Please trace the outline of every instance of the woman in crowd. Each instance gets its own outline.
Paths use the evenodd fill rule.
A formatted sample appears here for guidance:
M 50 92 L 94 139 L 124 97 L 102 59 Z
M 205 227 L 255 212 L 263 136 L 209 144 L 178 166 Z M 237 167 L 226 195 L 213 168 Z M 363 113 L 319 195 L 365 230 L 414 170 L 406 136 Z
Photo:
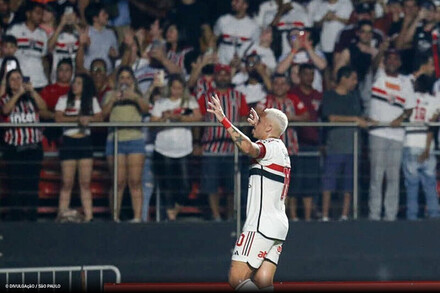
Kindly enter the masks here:
M 9 200 L 11 211 L 9 215 L 11 220 L 20 220 L 24 218 L 35 221 L 37 218 L 38 188 L 41 165 L 43 154 L 41 140 L 42 142 L 42 134 L 41 129 L 32 127 L 16 127 L 5 129 L 3 137 L 6 146 L 3 155 L 8 167 L 10 190 Z M 2 111 L 4 121 L 11 123 L 39 123 L 39 112 L 46 109 L 46 104 L 39 94 L 36 92 L 28 78 L 24 78 L 19 69 L 12 69 L 6 75 L 6 92 L 0 100 L 0 104 Z
M 79 122 L 80 128 L 64 128 L 62 142 L 59 155 L 60 156 L 62 172 L 62 185 L 60 193 L 59 208 L 58 215 L 61 216 L 69 210 L 72 189 L 74 185 L 75 174 L 77 169 L 79 179 L 80 195 L 84 213 L 84 221 L 88 222 L 93 219 L 92 198 L 90 187 L 93 165 L 93 152 L 91 136 L 91 131 L 87 127 L 90 122 L 102 121 L 102 115 L 100 106 L 96 97 L 96 92 L 93 81 L 89 75 L 85 74 L 79 74 L 75 78 L 71 87 L 67 95 L 60 97 L 55 108 L 55 122 Z
M 145 145 L 143 131 L 139 128 L 120 128 L 118 131 L 118 168 L 117 175 L 118 188 L 117 192 L 118 196 L 117 201 L 116 221 L 119 221 L 123 195 L 127 182 L 130 191 L 134 218 L 131 221 L 135 223 L 141 222 L 142 198 L 142 173 L 145 157 Z M 142 122 L 142 114 L 148 112 L 148 104 L 144 99 L 139 91 L 133 71 L 129 66 L 121 66 L 116 75 L 116 85 L 115 89 L 107 93 L 103 100 L 103 110 L 104 118 L 108 117 L 110 122 Z M 110 170 L 113 171 L 114 159 L 114 136 L 113 132 L 108 135 L 106 149 L 106 155 Z M 111 191 L 111 206 L 113 209 L 113 191 Z
M 193 150 L 191 129 L 184 127 L 176 127 L 172 128 L 162 128 L 158 131 L 155 142 L 155 150 L 153 158 L 153 168 L 161 193 L 164 194 L 164 206 L 166 207 L 168 220 L 175 220 L 179 211 L 179 204 L 183 204 L 185 197 L 190 193 L 190 187 L 188 165 L 188 160 Z M 165 97 L 158 100 L 153 107 L 151 115 L 151 121 L 156 122 L 160 121 L 187 122 L 201 121 L 202 119 L 198 104 L 195 98 L 189 94 L 184 80 L 181 75 L 170 75 L 168 82 L 168 92 Z

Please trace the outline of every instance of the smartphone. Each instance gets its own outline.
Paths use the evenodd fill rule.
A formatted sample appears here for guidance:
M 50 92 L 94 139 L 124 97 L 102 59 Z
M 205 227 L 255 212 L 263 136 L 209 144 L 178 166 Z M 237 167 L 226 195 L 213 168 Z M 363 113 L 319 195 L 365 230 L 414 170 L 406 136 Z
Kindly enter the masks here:
M 165 74 L 164 70 L 159 70 L 158 75 L 159 81 L 162 86 L 165 84 Z
M 8 72 L 17 68 L 17 62 L 14 60 L 8 60 L 6 63 L 6 72 Z
M 29 83 L 30 81 L 30 77 L 28 76 L 23 76 L 23 82 L 25 83 Z

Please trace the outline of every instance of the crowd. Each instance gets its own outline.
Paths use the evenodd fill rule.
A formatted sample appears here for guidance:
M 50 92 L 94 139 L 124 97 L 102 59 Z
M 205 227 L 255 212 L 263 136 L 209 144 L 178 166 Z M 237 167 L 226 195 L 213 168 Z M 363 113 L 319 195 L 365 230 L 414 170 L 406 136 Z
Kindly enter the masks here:
M 2 129 L 3 159 L 7 165 L 11 193 L 4 204 L 11 208 L 9 220 L 36 219 L 39 177 L 43 155 L 42 137 L 58 145 L 61 164 L 62 184 L 59 199 L 59 215 L 69 212 L 72 191 L 77 171 L 85 222 L 93 221 L 92 195 L 90 191 L 94 149 L 104 149 L 109 171 L 118 179 L 117 204 L 109 201 L 118 222 L 124 191 L 128 186 L 133 210 L 133 223 L 149 221 L 149 205 L 154 185 L 159 188 L 167 220 L 175 221 L 196 176 L 200 182 L 200 194 L 206 194 L 213 221 L 221 221 L 233 217 L 234 145 L 224 127 L 118 128 L 118 157 L 114 158 L 114 134 L 112 129 L 90 128 L 89 123 L 101 121 L 120 122 L 179 122 L 216 121 L 214 116 L 207 112 L 207 103 L 216 93 L 226 115 L 233 123 L 245 121 L 252 107 L 258 112 L 271 107 L 282 110 L 291 122 L 355 122 L 360 127 L 289 127 L 282 137 L 292 162 L 288 207 L 290 220 L 299 220 L 298 205 L 302 204 L 306 222 L 317 216 L 322 222 L 332 219 L 349 220 L 353 188 L 353 132 L 361 130 L 360 153 L 368 156 L 368 219 L 395 221 L 399 210 L 400 173 L 403 169 L 406 198 L 406 218 L 413 220 L 423 217 L 435 218 L 439 216 L 438 194 L 436 188 L 436 158 L 433 152 L 438 130 L 433 127 L 401 127 L 401 122 L 437 122 L 439 113 L 440 72 L 438 39 L 440 15 L 440 1 L 422 0 L 239 0 L 224 1 L 178 0 L 100 0 L 24 0 L 18 1 L 0 0 L 1 55 L 0 78 L 0 104 L 3 121 L 12 123 L 59 122 L 77 122 L 77 127 L 60 129 L 54 128 L 16 127 Z M 336 193 L 343 194 L 340 215 L 331 214 L 331 200 Z M 426 205 L 425 214 L 419 214 L 419 183 L 423 187 Z M 222 214 L 222 197 L 226 202 L 226 212 Z M 116 158 L 118 170 L 113 174 Z M 242 128 L 248 135 L 251 128 Z M 309 156 L 303 153 L 320 153 Z

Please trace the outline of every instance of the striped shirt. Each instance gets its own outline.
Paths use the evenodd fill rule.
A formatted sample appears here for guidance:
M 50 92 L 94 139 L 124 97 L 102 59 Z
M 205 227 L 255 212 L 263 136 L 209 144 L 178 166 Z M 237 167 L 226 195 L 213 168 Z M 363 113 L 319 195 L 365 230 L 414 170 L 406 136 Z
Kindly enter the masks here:
M 3 116 L 3 121 L 7 123 L 35 123 L 40 121 L 39 117 L 38 108 L 30 99 L 26 99 L 20 98 L 16 103 L 10 114 L 6 116 Z M 4 135 L 4 142 L 9 145 L 16 146 L 21 146 L 34 144 L 38 143 L 42 141 L 42 134 L 41 129 L 37 128 L 29 127 L 14 128 L 16 127 L 6 129 Z M 0 108 L 7 104 L 11 97 L 4 95 L 0 100 Z
M 294 115 L 302 115 L 308 111 L 304 104 L 296 95 L 288 94 L 286 99 L 277 99 L 272 95 L 267 95 L 266 102 L 257 104 L 257 108 L 263 108 L 261 109 L 269 108 L 273 108 L 278 109 L 285 113 L 288 117 Z M 293 155 L 297 154 L 299 150 L 297 133 L 295 129 L 289 126 L 284 133 L 280 138 L 283 142 L 287 148 L 289 155 Z
M 260 148 L 260 156 L 253 161 L 250 167 L 249 174 L 249 182 L 246 218 L 243 231 L 257 231 L 265 237 L 270 239 L 285 240 L 288 232 L 289 225 L 285 209 L 285 203 L 287 192 L 289 188 L 291 164 L 290 159 L 285 146 L 280 139 L 269 138 L 265 140 L 258 140 L 257 143 Z
M 400 74 L 396 77 L 387 75 L 383 69 L 379 69 L 376 74 L 375 81 L 372 88 L 372 97 L 370 105 L 370 118 L 376 121 L 383 122 L 391 122 L 400 116 L 405 110 L 414 108 L 416 105 L 416 101 L 413 87 L 409 78 Z M 398 141 L 403 141 L 404 139 L 405 132 L 403 128 L 380 127 L 371 129 L 369 134 Z
M 212 95 L 213 94 L 217 94 L 218 96 L 225 115 L 232 123 L 241 121 L 241 117 L 247 117 L 249 110 L 245 97 L 242 93 L 232 89 L 228 89 L 226 93 L 221 93 L 217 90 L 209 91 L 208 93 L 201 96 L 198 101 L 201 113 L 203 115 L 206 122 L 216 122 L 215 116 L 207 112 L 207 103 Z M 229 134 L 223 126 L 219 126 L 217 127 L 206 127 L 204 130 L 202 140 L 203 149 L 204 153 L 232 154 L 234 150 L 234 144 Z
M 12 26 L 6 33 L 16 37 L 17 41 L 18 49 L 15 55 L 19 61 L 22 72 L 30 77 L 32 83 L 35 88 L 40 88 L 47 85 L 48 81 L 44 72 L 43 63 L 43 58 L 47 53 L 47 43 L 48 41 L 46 33 L 41 28 L 37 28 L 33 31 L 29 30 L 25 23 L 20 23 Z

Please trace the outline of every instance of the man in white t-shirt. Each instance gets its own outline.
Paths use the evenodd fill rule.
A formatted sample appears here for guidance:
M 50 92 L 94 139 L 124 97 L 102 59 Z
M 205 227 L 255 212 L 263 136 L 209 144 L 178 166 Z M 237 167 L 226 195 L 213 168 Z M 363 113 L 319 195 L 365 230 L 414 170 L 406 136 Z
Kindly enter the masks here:
M 214 28 L 214 34 L 219 38 L 220 42 L 218 50 L 219 63 L 229 65 L 233 59 L 241 58 L 243 52 L 240 50 L 242 46 L 248 47 L 252 41 L 258 44 L 260 32 L 258 25 L 247 15 L 247 10 L 249 6 L 248 0 L 232 0 L 231 3 L 232 9 L 235 14 L 227 14 L 220 17 L 216 22 Z
M 426 207 L 426 217 L 431 218 L 439 218 L 439 207 L 438 194 L 436 188 L 437 183 L 436 178 L 436 170 L 437 162 L 435 154 L 433 152 L 434 148 L 433 131 L 424 125 L 420 127 L 407 127 L 406 131 L 402 163 L 406 189 L 406 218 L 409 220 L 417 220 L 419 209 L 419 185 L 422 185 L 425 197 Z M 437 121 L 440 113 L 440 97 L 430 94 L 432 87 L 431 79 L 428 75 L 422 74 L 415 80 L 415 92 L 417 104 L 410 118 L 410 122 L 419 122 L 423 123 L 428 122 Z
M 351 0 L 329 0 L 325 1 L 319 0 L 313 0 L 309 5 L 309 9 L 313 6 L 313 20 L 316 26 L 321 27 L 321 32 L 320 39 L 322 51 L 325 53 L 328 59 L 327 61 L 331 64 L 332 60 L 332 55 L 338 35 L 348 23 L 350 16 L 353 10 L 353 6 Z M 314 2 L 319 2 L 319 4 L 315 6 Z
M 305 27 L 310 27 L 312 23 L 306 10 L 301 4 L 295 1 L 288 0 L 280 1 L 270 0 L 262 3 L 259 7 L 258 15 L 254 18 L 261 28 L 272 27 L 274 28 L 275 39 L 276 57 L 287 54 L 290 50 L 290 48 L 287 35 L 291 29 L 296 28 L 301 29 Z
M 8 35 L 12 35 L 17 39 L 18 49 L 15 55 L 19 61 L 23 74 L 29 76 L 34 87 L 38 90 L 40 90 L 49 83 L 44 71 L 43 64 L 43 57 L 47 55 L 47 45 L 48 39 L 46 33 L 38 26 L 41 24 L 43 15 L 43 4 L 29 1 L 26 5 L 25 12 L 26 18 L 25 22 L 16 24 L 9 28 L 7 32 Z
M 390 127 L 380 127 L 371 129 L 369 133 L 370 161 L 370 183 L 369 206 L 369 218 L 372 220 L 380 220 L 382 207 L 382 184 L 384 176 L 386 176 L 386 187 L 384 199 L 385 214 L 384 219 L 388 221 L 394 221 L 397 215 L 399 200 L 399 190 L 400 170 L 405 132 L 404 128 L 399 128 L 402 122 L 411 116 L 412 110 L 416 104 L 412 83 L 408 77 L 399 74 L 399 69 L 401 65 L 401 59 L 398 51 L 391 49 L 385 53 L 384 65 L 385 69 L 379 69 L 375 76 L 372 91 L 372 96 L 370 106 L 370 118 L 374 121 L 385 123 L 389 123 Z
M 273 108 L 265 109 L 260 118 L 253 108 L 249 115 L 248 122 L 254 127 L 252 131 L 254 137 L 258 139 L 255 143 L 234 126 L 230 122 L 225 116 L 219 100 L 217 96 L 213 96 L 208 104 L 207 111 L 214 114 L 227 131 L 238 148 L 243 152 L 253 158 L 250 170 L 247 206 L 247 217 L 241 234 L 238 238 L 233 253 L 229 274 L 229 284 L 237 291 L 255 291 L 262 290 L 269 291 L 273 290 L 273 279 L 282 249 L 282 245 L 286 238 L 288 231 L 288 221 L 285 209 L 285 201 L 288 189 L 291 165 L 286 147 L 280 138 L 286 129 L 288 124 L 287 116 L 279 110 Z

